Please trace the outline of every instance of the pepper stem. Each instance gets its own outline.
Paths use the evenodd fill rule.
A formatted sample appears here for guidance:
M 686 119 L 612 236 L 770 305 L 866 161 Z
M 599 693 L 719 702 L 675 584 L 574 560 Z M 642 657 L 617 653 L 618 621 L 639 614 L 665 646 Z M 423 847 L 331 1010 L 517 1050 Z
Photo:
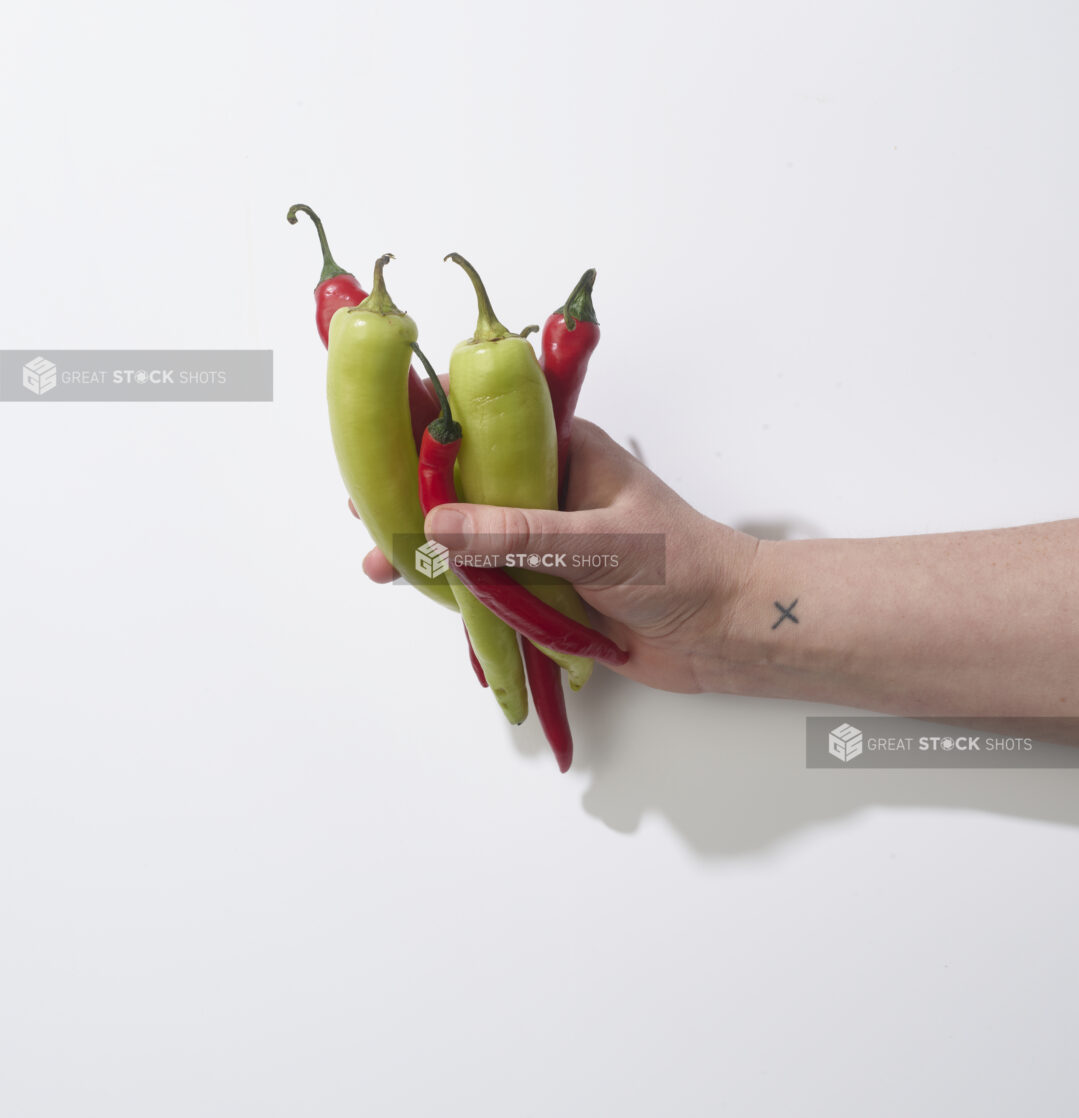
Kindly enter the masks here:
M 287 219 L 290 224 L 297 224 L 297 212 L 303 212 L 307 214 L 315 225 L 323 256 L 323 269 L 319 280 L 320 284 L 338 275 L 349 274 L 335 262 L 330 251 L 322 222 L 316 213 L 307 204 L 295 204 L 288 210 Z
M 473 342 L 496 341 L 513 335 L 496 317 L 483 282 L 475 268 L 461 255 L 454 252 L 444 257 L 444 261 L 452 261 L 460 266 L 470 278 L 477 296 L 478 306 L 478 316 L 477 325 L 473 339 Z
M 599 325 L 591 298 L 596 275 L 596 269 L 588 269 L 580 279 L 563 306 L 556 312 L 563 315 L 567 329 L 572 332 L 580 321 Z
M 388 253 L 382 256 L 375 262 L 373 281 L 371 291 L 367 298 L 359 305 L 358 309 L 385 316 L 394 315 L 400 316 L 404 313 L 394 304 L 386 289 L 383 272 L 386 264 L 395 257 Z
M 417 343 L 413 342 L 411 348 L 422 363 L 432 385 L 440 406 L 440 415 L 429 424 L 427 429 L 435 440 L 443 445 L 459 440 L 462 436 L 461 426 L 453 418 L 448 398 L 432 365 Z

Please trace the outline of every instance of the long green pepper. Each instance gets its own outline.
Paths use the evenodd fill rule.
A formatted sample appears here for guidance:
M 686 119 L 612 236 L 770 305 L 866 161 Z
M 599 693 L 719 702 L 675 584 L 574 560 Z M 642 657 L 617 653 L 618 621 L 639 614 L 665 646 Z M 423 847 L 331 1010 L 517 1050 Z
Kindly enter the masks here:
M 449 394 L 451 410 L 465 432 L 458 459 L 461 499 L 469 502 L 524 508 L 557 509 L 557 434 L 547 382 L 525 331 L 513 335 L 496 317 L 481 279 L 470 263 L 455 252 L 445 258 L 462 266 L 474 285 L 480 310 L 474 336 L 456 346 L 450 359 Z M 571 585 L 552 576 L 532 574 L 527 582 L 532 592 L 559 611 L 583 623 L 588 623 L 583 604 Z M 571 688 L 579 690 L 590 676 L 593 660 L 564 654 L 543 647 L 543 651 L 567 671 Z
M 327 398 L 334 449 L 345 487 L 374 542 L 392 561 L 395 536 L 408 534 L 422 540 L 424 519 L 419 499 L 417 475 L 418 460 L 411 427 L 408 387 L 411 345 L 419 336 L 415 322 L 395 306 L 385 287 L 383 269 L 392 257 L 387 254 L 376 261 L 371 294 L 356 307 L 341 307 L 331 319 L 328 345 Z M 414 564 L 402 564 L 401 574 L 413 585 L 438 603 L 456 610 L 455 601 L 444 575 L 432 580 L 414 569 Z
M 480 664 L 487 684 L 511 724 L 523 723 L 528 713 L 528 693 L 525 672 L 516 631 L 498 617 L 474 596 L 450 569 L 445 575 L 460 610 L 473 652 Z M 430 510 L 425 496 L 423 472 L 430 456 L 447 454 L 446 447 L 453 446 L 453 457 L 464 442 L 461 426 L 453 419 L 447 397 L 430 362 L 416 344 L 412 348 L 427 372 L 433 389 L 441 405 L 441 414 L 427 426 L 421 456 L 420 500 L 422 508 Z

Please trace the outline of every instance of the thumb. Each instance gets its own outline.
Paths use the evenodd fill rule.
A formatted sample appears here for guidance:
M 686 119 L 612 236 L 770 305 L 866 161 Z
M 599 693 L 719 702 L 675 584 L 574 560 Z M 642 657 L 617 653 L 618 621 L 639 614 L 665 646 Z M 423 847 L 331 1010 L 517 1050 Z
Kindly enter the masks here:
M 449 548 L 454 555 L 489 562 L 485 564 L 547 571 L 570 581 L 583 581 L 595 575 L 595 569 L 586 560 L 599 556 L 604 550 L 604 535 L 612 530 L 605 522 L 602 510 L 559 511 L 458 503 L 443 505 L 431 510 L 425 520 L 425 535 Z

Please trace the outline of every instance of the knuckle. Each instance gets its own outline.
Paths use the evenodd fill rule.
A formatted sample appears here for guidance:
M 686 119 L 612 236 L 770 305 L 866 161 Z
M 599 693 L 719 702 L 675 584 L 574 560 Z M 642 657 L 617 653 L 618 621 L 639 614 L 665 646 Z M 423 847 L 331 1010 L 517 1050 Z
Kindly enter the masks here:
M 570 447 L 581 447 L 596 443 L 606 433 L 595 424 L 579 417 L 574 417 L 570 435 Z
M 509 507 L 499 508 L 495 523 L 495 530 L 502 538 L 505 549 L 510 550 L 520 550 L 528 547 L 532 539 L 531 525 L 527 515 L 522 509 Z

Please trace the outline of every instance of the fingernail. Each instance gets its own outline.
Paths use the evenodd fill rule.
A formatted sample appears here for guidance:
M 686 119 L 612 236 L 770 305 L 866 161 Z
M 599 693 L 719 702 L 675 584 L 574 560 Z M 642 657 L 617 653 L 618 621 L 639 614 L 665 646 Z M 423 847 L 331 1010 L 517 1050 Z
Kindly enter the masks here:
M 436 508 L 428 515 L 425 525 L 426 536 L 438 538 L 442 543 L 450 543 L 457 548 L 467 548 L 472 530 L 471 518 L 467 514 L 451 509 Z M 451 541 L 448 537 L 453 537 Z

